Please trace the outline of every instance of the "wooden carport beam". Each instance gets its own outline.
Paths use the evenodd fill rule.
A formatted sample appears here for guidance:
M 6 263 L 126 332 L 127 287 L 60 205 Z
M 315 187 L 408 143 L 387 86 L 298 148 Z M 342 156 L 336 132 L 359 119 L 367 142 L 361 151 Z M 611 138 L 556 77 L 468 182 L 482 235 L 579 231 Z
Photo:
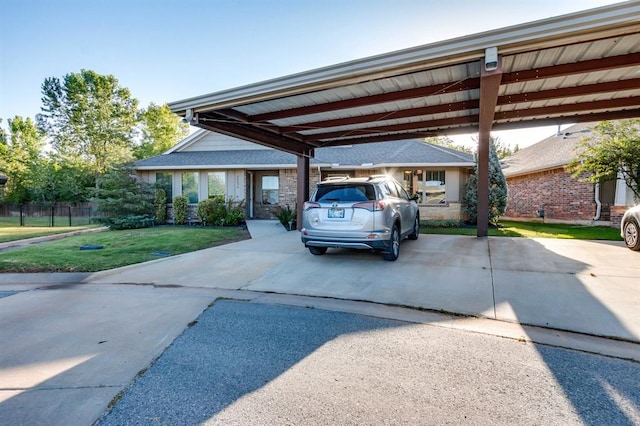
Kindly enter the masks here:
M 477 238 L 488 237 L 489 207 L 489 149 L 490 135 L 494 118 L 502 75 L 501 59 L 498 55 L 495 68 L 491 67 L 488 71 L 487 63 L 493 60 L 486 55 L 481 62 L 480 93 L 479 126 L 478 149 L 478 160 L 477 175 L 478 179 L 477 190 Z
M 269 130 L 243 123 L 220 119 L 215 112 L 200 113 L 196 126 L 202 128 L 248 141 L 296 155 L 304 155 L 308 150 L 313 149 L 313 145 L 298 140 L 288 136 L 280 135 Z

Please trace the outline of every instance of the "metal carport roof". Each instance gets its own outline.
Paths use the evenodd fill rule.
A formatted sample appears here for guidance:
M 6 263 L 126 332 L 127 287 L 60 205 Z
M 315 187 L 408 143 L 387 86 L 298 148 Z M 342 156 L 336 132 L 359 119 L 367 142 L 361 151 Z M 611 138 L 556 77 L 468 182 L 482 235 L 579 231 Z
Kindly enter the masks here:
M 490 130 L 640 117 L 640 1 L 629 1 L 612 5 L 425 45 L 349 62 L 170 103 L 173 111 L 188 118 L 192 125 L 265 145 L 298 155 L 299 182 L 306 182 L 304 174 L 308 174 L 308 160 L 315 148 L 463 133 L 479 132 L 479 219 L 487 209 L 488 184 L 482 184 L 488 175 L 488 143 Z M 478 236 L 487 236 L 486 222 L 478 223 Z M 309 189 L 299 188 L 298 199 L 307 198 Z

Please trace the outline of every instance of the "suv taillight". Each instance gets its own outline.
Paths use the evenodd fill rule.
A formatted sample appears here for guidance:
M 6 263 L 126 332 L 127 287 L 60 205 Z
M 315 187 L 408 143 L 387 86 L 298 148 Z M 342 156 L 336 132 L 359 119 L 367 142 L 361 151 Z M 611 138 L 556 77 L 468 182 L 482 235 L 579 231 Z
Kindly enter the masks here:
M 321 207 L 320 204 L 313 202 L 305 202 L 303 205 L 303 210 L 308 210 Z
M 383 201 L 373 201 L 363 202 L 357 203 L 352 206 L 354 208 L 360 208 L 365 209 L 369 211 L 380 211 L 384 210 L 385 205 Z

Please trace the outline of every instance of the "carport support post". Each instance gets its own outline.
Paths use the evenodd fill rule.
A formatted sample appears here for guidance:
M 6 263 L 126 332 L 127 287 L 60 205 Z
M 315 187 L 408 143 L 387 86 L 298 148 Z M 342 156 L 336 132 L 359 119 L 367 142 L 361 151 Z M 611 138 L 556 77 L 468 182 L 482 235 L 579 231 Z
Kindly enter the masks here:
M 491 69 L 487 70 L 490 59 L 486 57 L 481 60 L 480 93 L 479 132 L 478 140 L 477 197 L 477 238 L 488 237 L 489 207 L 489 152 L 490 134 L 494 118 L 500 84 L 502 75 L 501 62 L 501 58 L 497 56 L 497 61 L 491 65 Z
M 477 191 L 477 237 L 488 237 L 488 181 L 489 137 L 487 136 L 483 137 L 482 133 L 480 133 L 478 143 Z
M 310 158 L 313 154 L 312 150 L 306 150 L 301 154 L 297 154 L 297 192 L 296 215 L 297 230 L 302 229 L 302 214 L 304 202 L 309 199 L 310 166 Z

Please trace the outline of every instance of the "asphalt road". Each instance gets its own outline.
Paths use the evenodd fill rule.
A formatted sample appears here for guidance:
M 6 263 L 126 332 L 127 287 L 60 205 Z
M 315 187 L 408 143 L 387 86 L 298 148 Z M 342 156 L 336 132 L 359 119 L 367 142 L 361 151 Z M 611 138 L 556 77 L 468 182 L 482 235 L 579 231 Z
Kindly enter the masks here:
M 100 421 L 100 425 L 217 424 L 231 425 L 404 424 L 485 424 L 640 425 L 640 367 L 638 363 L 470 332 L 322 310 L 222 300 L 209 307 L 124 393 L 113 409 Z

